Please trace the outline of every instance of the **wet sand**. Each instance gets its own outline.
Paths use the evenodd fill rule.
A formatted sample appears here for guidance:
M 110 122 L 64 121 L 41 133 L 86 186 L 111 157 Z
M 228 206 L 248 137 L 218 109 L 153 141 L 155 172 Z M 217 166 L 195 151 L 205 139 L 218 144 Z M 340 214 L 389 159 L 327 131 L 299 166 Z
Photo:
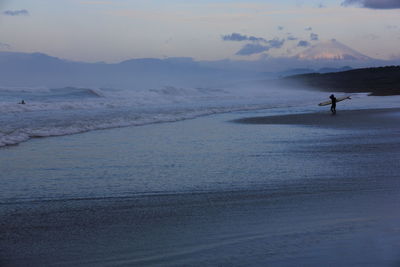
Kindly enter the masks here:
M 275 116 L 251 117 L 243 118 L 235 120 L 235 122 L 249 124 L 270 124 L 293 125 L 304 125 L 313 126 L 330 127 L 353 128 L 367 128 L 372 129 L 377 128 L 392 127 L 400 122 L 400 109 L 395 109 L 390 109 L 342 110 L 344 111 L 338 110 L 336 114 L 334 115 L 329 112 L 298 114 Z
M 174 123 L 91 132 L 85 134 L 53 138 L 37 139 L 0 151 L 0 213 L 0 266 L 7 266 L 396 266 L 400 261 L 400 226 L 399 136 L 398 109 L 382 110 L 339 111 L 335 117 L 325 113 L 268 117 L 250 113 L 225 114 Z M 254 124 L 232 123 L 235 118 L 249 116 Z M 297 127 L 300 121 L 308 127 Z M 266 123 L 287 122 L 282 125 Z

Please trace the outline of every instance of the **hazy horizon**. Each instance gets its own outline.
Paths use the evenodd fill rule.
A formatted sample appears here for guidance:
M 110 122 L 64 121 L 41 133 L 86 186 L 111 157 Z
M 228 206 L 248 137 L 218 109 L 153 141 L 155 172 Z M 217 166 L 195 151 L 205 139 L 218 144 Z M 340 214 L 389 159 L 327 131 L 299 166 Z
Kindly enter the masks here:
M 74 61 L 115 63 L 134 58 L 156 58 L 189 57 L 200 61 L 229 59 L 234 60 L 254 60 L 265 58 L 277 58 L 293 56 L 321 41 L 335 39 L 371 58 L 392 60 L 400 58 L 400 52 L 397 44 L 400 39 L 399 13 L 400 3 L 394 0 L 377 1 L 369 0 L 301 1 L 297 0 L 273 1 L 191 1 L 150 1 L 124 0 L 102 1 L 64 0 L 57 1 L 43 0 L 34 1 L 28 0 L 5 1 L 0 1 L 0 50 L 29 53 L 38 52 L 65 59 Z

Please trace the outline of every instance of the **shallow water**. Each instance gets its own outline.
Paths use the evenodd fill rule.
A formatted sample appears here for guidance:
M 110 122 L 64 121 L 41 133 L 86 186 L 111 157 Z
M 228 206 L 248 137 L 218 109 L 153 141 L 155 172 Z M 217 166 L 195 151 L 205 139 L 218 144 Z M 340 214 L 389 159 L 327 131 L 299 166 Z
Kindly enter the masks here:
M 57 136 L 80 133 L 95 130 L 129 126 L 134 126 L 165 122 L 171 122 L 213 114 L 242 110 L 252 110 L 264 108 L 287 107 L 294 104 L 302 106 L 318 101 L 325 93 L 309 91 L 273 88 L 267 88 L 264 83 L 255 81 L 227 86 L 219 86 L 203 88 L 180 88 L 169 86 L 158 88 L 144 88 L 140 90 L 125 90 L 106 88 L 76 88 L 72 87 L 62 88 L 0 88 L 0 147 L 20 143 L 35 137 L 42 137 Z M 26 104 L 18 104 L 24 99 Z
M 234 123 L 230 121 L 242 117 L 282 114 L 288 111 L 275 109 L 255 112 L 237 112 L 178 122 L 89 132 L 84 134 L 32 140 L 14 147 L 0 149 L 0 211 L 1 215 L 0 262 L 2 266 L 28 265 L 45 266 L 197 266 L 212 265 L 257 266 L 274 265 L 279 266 L 364 265 L 394 266 L 400 261 L 399 194 L 399 159 L 398 125 L 377 130 L 343 129 L 289 125 L 250 125 Z

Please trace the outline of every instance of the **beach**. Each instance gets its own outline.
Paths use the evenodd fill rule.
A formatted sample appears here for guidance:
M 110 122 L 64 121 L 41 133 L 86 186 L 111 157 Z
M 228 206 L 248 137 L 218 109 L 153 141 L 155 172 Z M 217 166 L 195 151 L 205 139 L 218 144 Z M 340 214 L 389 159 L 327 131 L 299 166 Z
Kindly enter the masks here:
M 255 124 L 270 124 L 293 125 L 298 125 L 315 126 L 337 128 L 354 128 L 377 129 L 388 127 L 394 127 L 392 126 L 400 121 L 400 109 L 396 108 L 389 108 L 387 109 L 374 109 L 352 110 L 347 110 L 341 111 L 337 114 L 331 114 L 331 116 L 325 112 L 321 112 L 298 114 L 277 116 L 253 117 L 237 119 L 236 122 L 240 123 Z
M 400 49 L 400 0 L 274 1 L 107 1 L 103 0 L 15 1 L 0 1 L 0 267 L 169 267 L 251 267 L 400 266 Z
M 226 113 L 182 121 L 96 131 L 75 135 L 34 139 L 16 146 L 3 147 L 0 151 L 0 196 L 0 266 L 282 266 L 394 266 L 400 262 L 400 217 L 398 213 L 400 203 L 399 160 L 400 109 L 390 108 L 341 110 L 333 117 L 328 111 L 299 112 L 264 110 Z

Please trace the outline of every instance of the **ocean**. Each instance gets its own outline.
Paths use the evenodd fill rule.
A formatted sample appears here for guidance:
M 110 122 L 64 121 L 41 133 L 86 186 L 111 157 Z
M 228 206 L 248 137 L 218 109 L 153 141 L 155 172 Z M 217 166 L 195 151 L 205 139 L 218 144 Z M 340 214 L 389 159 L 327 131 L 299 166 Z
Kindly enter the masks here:
M 300 125 L 272 125 L 235 123 L 236 119 L 251 117 L 320 112 L 332 120 L 329 109 L 316 106 L 329 94 L 310 91 L 263 90 L 255 85 L 244 92 L 242 88 L 167 88 L 134 92 L 103 89 L 61 88 L 3 88 L 1 108 L 0 191 L 0 266 L 7 266 L 315 266 L 328 265 L 351 266 L 392 266 L 399 263 L 399 194 L 398 111 L 385 114 L 393 119 L 393 125 L 382 127 L 379 121 L 367 128 Z M 338 103 L 338 117 L 341 110 L 364 110 L 396 107 L 400 97 L 369 97 L 360 93 L 351 100 Z M 23 99 L 27 104 L 15 104 Z
M 28 140 L 33 137 L 42 137 L 66 135 L 94 130 L 128 126 L 135 126 L 163 122 L 172 122 L 207 115 L 242 110 L 251 110 L 267 108 L 296 106 L 305 106 L 322 98 L 325 94 L 299 90 L 293 90 L 278 88 L 266 88 L 264 81 L 256 82 L 240 83 L 203 88 L 184 88 L 169 86 L 139 90 L 127 90 L 107 88 L 78 88 L 74 87 L 54 88 L 37 87 L 33 88 L 18 88 L 0 87 L 0 122 L 2 126 L 0 130 L 0 146 L 12 145 Z M 24 99 L 25 105 L 18 104 Z

